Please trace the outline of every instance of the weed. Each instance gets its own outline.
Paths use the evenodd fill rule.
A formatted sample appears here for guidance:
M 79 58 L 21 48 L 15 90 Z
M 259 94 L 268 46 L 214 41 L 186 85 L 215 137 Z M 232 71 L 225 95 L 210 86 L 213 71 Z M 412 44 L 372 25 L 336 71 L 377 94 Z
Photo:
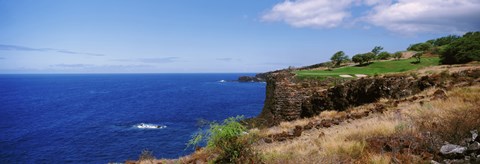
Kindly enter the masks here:
M 144 150 L 143 150 L 139 158 L 140 163 L 153 163 L 154 159 L 155 161 L 155 156 L 154 158 L 153 152 L 146 149 Z

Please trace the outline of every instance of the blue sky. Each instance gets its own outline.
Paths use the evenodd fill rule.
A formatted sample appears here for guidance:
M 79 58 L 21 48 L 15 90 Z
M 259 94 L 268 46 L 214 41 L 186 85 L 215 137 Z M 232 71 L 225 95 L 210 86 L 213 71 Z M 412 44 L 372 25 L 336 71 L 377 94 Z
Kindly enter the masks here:
M 369 51 L 375 46 L 383 46 L 386 51 L 394 52 L 406 49 L 410 44 L 452 34 L 461 35 L 467 31 L 480 31 L 480 2 L 476 0 L 460 0 L 456 1 L 440 0 L 400 0 L 396 1 L 382 0 L 294 0 L 290 1 L 272 0 L 246 0 L 236 1 L 214 0 L 199 1 L 189 0 L 80 0 L 0 0 L 0 73 L 187 73 L 208 72 L 261 72 L 293 66 L 302 66 L 327 61 L 334 52 L 342 50 L 349 56 Z

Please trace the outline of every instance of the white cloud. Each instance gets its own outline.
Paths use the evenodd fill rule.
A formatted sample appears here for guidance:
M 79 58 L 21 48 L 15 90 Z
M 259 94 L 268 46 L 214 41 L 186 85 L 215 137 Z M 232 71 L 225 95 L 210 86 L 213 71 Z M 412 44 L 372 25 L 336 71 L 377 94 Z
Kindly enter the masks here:
M 380 6 L 376 6 L 373 10 L 370 15 L 367 15 L 365 20 L 368 22 L 395 32 L 406 33 L 433 32 L 448 32 L 461 33 L 472 30 L 479 30 L 480 26 L 480 1 L 476 0 L 399 0 L 398 2 L 387 5 Z
M 361 22 L 385 28 L 394 32 L 406 34 L 412 34 L 424 32 L 446 32 L 461 33 L 480 29 L 480 0 L 398 0 L 394 1 L 390 0 L 338 0 L 334 1 L 328 0 L 287 0 L 277 4 L 270 10 L 261 17 L 266 21 L 281 21 L 295 27 L 326 28 L 340 27 L 350 25 L 350 22 Z M 359 15 L 352 15 L 353 10 L 364 10 L 356 13 L 364 13 Z
M 293 26 L 298 27 L 308 27 L 325 28 L 329 28 L 336 27 L 340 25 L 344 19 L 348 18 L 350 15 L 345 9 L 353 3 L 353 0 L 338 0 L 334 1 L 328 0 L 302 0 L 290 1 L 288 0 L 281 3 L 277 4 L 267 13 L 263 15 L 262 19 L 268 21 L 282 21 Z

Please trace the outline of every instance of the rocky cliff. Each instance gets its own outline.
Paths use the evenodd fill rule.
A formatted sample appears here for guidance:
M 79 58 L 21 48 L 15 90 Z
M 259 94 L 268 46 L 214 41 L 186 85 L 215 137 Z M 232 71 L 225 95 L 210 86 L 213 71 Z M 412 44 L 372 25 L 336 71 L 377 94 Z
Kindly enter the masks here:
M 420 77 L 414 77 L 410 75 L 391 75 L 379 77 L 364 78 L 347 81 L 339 81 L 336 79 L 323 81 L 313 80 L 302 80 L 295 78 L 295 75 L 287 71 L 271 73 L 266 76 L 267 85 L 266 88 L 266 98 L 263 110 L 257 119 L 263 124 L 271 126 L 279 123 L 283 121 L 289 121 L 305 117 L 310 117 L 316 115 L 325 110 L 344 110 L 351 107 L 374 102 L 382 98 L 395 99 L 400 99 L 420 92 L 426 89 L 434 86 L 441 87 L 450 87 L 460 83 L 471 83 L 480 77 L 480 69 L 463 71 L 451 74 L 445 73 L 428 75 Z

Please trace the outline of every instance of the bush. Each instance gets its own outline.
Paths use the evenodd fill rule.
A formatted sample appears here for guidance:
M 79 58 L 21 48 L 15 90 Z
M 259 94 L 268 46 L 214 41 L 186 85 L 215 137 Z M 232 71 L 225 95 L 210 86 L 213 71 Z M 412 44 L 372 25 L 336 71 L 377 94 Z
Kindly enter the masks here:
M 365 62 L 365 60 L 362 54 L 357 54 L 353 56 L 352 59 L 353 62 L 358 63 L 361 65 Z
M 453 35 L 449 35 L 449 36 L 439 38 L 432 40 L 426 41 L 429 43 L 435 46 L 442 46 L 447 45 L 460 38 L 460 36 Z
M 430 51 L 433 47 L 433 45 L 427 42 L 425 43 L 419 43 L 411 45 L 407 48 L 408 51 L 412 51 L 423 52 Z
M 363 65 L 365 63 L 369 64 L 371 60 L 375 59 L 375 54 L 371 52 L 367 52 L 369 53 L 359 54 L 357 54 L 352 57 L 352 61 L 356 63 L 360 63 L 358 64 Z
M 392 57 L 397 60 L 400 60 L 401 57 L 402 59 L 403 53 L 399 51 L 400 52 L 395 52 Z
M 389 53 L 385 51 L 381 52 L 379 55 L 378 53 L 377 59 L 382 60 L 387 60 L 391 58 L 391 57 L 390 53 Z
M 456 64 L 465 63 L 473 61 L 480 61 L 480 32 L 470 32 L 468 33 L 467 33 L 462 37 L 453 41 L 449 44 L 444 46 L 440 51 L 441 59 L 441 63 L 444 64 Z
M 189 140 L 188 146 L 195 146 L 204 141 L 208 142 L 206 148 L 219 155 L 214 162 L 223 163 L 233 163 L 256 162 L 260 160 L 256 153 L 253 149 L 251 145 L 255 140 L 256 138 L 253 134 L 249 134 L 246 132 L 247 128 L 238 122 L 243 119 L 243 116 L 238 116 L 236 117 L 231 117 L 223 121 L 223 123 L 211 123 L 209 129 L 204 132 L 200 132 L 194 135 L 190 141 Z

